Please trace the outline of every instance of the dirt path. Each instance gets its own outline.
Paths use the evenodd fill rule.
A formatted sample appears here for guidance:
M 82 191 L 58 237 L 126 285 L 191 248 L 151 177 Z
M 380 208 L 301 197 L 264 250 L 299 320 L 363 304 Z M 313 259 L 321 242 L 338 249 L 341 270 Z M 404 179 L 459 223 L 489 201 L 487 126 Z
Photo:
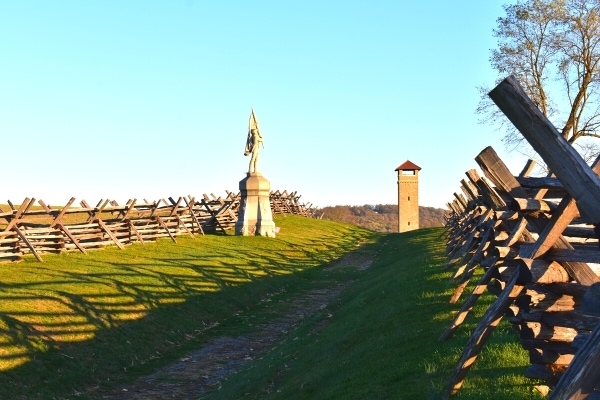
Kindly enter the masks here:
M 132 384 L 107 392 L 95 393 L 100 399 L 113 400 L 171 399 L 184 400 L 201 398 L 204 393 L 216 387 L 226 378 L 257 357 L 267 352 L 284 339 L 288 332 L 292 330 L 306 317 L 324 308 L 334 300 L 352 281 L 348 280 L 342 282 L 336 281 L 325 289 L 315 289 L 306 291 L 291 299 L 284 315 L 276 315 L 270 320 L 259 325 L 255 333 L 237 336 L 221 336 L 210 341 L 200 349 L 184 357 L 177 362 L 166 366 L 149 375 L 140 378 Z M 327 268 L 354 268 L 367 269 L 371 264 L 373 255 L 362 249 L 348 254 Z

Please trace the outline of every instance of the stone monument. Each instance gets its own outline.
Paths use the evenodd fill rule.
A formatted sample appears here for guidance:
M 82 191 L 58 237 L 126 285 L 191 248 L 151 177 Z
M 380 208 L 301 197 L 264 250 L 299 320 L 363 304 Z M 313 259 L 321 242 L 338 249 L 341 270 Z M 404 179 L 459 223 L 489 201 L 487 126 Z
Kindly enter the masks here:
M 272 212 L 270 204 L 270 183 L 258 170 L 258 162 L 260 147 L 263 146 L 263 137 L 260 132 L 259 126 L 253 110 L 252 109 L 250 117 L 247 140 L 244 155 L 246 156 L 250 155 L 250 161 L 247 176 L 239 182 L 239 188 L 241 197 L 238 215 L 238 219 L 235 226 L 236 235 L 255 235 L 271 237 L 275 237 L 276 228 L 272 218 Z

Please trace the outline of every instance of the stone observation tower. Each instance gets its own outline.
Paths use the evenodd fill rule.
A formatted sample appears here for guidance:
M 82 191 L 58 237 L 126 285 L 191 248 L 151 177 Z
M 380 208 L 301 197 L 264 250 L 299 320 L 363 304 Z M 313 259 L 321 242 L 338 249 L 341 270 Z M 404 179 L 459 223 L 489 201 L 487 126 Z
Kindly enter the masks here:
M 421 168 L 408 160 L 395 169 L 398 173 L 398 232 L 404 232 L 419 229 L 419 214 L 418 191 L 418 175 Z

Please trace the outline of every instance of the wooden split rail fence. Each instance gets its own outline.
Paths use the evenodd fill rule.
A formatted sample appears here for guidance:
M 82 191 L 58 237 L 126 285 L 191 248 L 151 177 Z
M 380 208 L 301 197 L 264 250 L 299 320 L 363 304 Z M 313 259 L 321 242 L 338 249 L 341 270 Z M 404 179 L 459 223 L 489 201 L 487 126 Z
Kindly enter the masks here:
M 24 254 L 31 254 L 39 261 L 43 261 L 41 255 L 45 253 L 59 253 L 67 251 L 79 251 L 85 254 L 89 250 L 111 245 L 117 246 L 122 249 L 127 245 L 136 242 L 143 243 L 161 238 L 169 238 L 175 242 L 177 236 L 210 233 L 224 233 L 234 227 L 237 219 L 240 198 L 239 194 L 228 192 L 225 198 L 205 194 L 198 199 L 192 196 L 163 199 L 154 202 L 130 200 L 124 205 L 119 205 L 116 201 L 102 200 L 92 207 L 83 199 L 78 206 L 74 206 L 75 198 L 71 198 L 64 207 L 51 207 L 42 200 L 27 198 L 18 206 L 8 200 L 8 210 L 0 209 L 0 262 L 13 262 L 22 260 Z M 309 217 L 313 217 L 316 210 L 309 204 L 301 204 L 296 193 L 275 191 L 270 194 L 271 206 L 274 214 L 295 214 Z
M 588 166 L 530 100 L 512 76 L 502 82 L 488 94 L 544 160 L 552 174 L 545 177 L 530 177 L 534 163 L 530 161 L 517 176 L 513 175 L 491 147 L 484 149 L 475 159 L 484 176 L 473 169 L 466 172 L 467 179 L 461 181 L 461 192 L 454 194 L 446 221 L 448 268 L 454 272 L 452 278 L 456 285 L 450 303 L 464 303 L 439 340 L 447 340 L 460 328 L 480 296 L 487 290 L 497 296 L 478 323 L 466 345 L 447 386 L 444 399 L 458 392 L 470 368 L 497 325 L 505 317 L 519 333 L 521 346 L 528 351 L 531 365 L 524 372 L 526 376 L 542 380 L 552 399 L 600 398 L 600 281 L 598 277 L 600 218 L 600 162 Z M 463 293 L 473 276 L 479 277 L 470 294 Z M 477 268 L 482 268 L 481 274 L 474 274 Z

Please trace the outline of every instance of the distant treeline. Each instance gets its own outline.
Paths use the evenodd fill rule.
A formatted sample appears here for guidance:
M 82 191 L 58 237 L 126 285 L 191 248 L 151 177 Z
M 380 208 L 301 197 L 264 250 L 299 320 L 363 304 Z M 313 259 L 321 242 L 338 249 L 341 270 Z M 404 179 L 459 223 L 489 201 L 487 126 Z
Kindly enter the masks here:
M 394 204 L 383 205 L 383 203 L 378 205 L 349 206 L 343 205 L 325 207 L 318 210 L 315 215 L 324 219 L 348 223 L 367 228 L 374 231 L 383 232 L 398 232 L 398 206 Z M 447 210 L 437 208 L 420 206 L 419 209 L 420 228 L 444 226 L 445 222 L 443 217 Z

